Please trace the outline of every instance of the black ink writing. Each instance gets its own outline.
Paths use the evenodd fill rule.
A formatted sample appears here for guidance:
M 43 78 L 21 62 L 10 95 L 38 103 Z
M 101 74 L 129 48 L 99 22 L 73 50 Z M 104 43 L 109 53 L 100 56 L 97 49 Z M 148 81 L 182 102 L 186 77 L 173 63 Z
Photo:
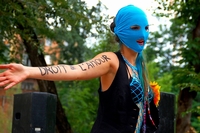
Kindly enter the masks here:
M 79 67 L 80 67 L 82 71 L 86 71 L 88 69 L 93 68 L 96 66 L 101 65 L 103 63 L 108 62 L 108 60 L 112 60 L 105 55 L 102 55 L 102 57 L 98 59 L 91 60 L 90 62 L 86 62 L 85 64 L 87 65 L 87 69 L 86 68 L 84 65 L 84 64 L 79 65 Z
M 105 55 L 102 55 L 102 58 L 106 60 L 106 61 L 110 60 L 112 60 Z
M 86 71 L 86 69 L 84 68 L 82 66 L 84 66 L 84 64 L 79 65 L 79 67 L 82 69 L 82 71 Z M 81 66 L 81 65 L 83 65 Z
M 76 68 L 72 65 L 70 65 L 71 70 L 75 70 Z
M 64 66 L 65 65 L 59 65 L 58 68 L 59 66 L 62 67 L 65 71 L 66 74 L 67 72 L 67 71 Z
M 62 69 L 66 74 L 67 72 L 67 71 L 64 66 L 48 66 L 50 67 L 46 66 L 48 67 L 38 67 L 40 71 L 42 76 L 50 74 L 56 74 L 60 72 L 61 73 L 62 73 Z
M 89 70 L 91 66 L 92 69 L 94 66 L 91 62 L 90 63 L 86 63 L 88 67 Z

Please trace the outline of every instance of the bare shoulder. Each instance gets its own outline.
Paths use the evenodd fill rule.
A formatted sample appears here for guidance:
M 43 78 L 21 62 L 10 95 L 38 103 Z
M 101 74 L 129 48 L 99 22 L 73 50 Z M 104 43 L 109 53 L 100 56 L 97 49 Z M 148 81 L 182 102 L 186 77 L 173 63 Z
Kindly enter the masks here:
M 119 65 L 119 61 L 117 55 L 113 52 L 103 52 L 99 54 L 94 57 L 95 58 L 99 58 L 97 59 L 101 58 L 101 59 L 106 61 L 109 62 L 110 66 L 111 67 L 115 69 L 117 69 Z
M 107 67 L 102 67 L 100 71 L 104 71 L 101 75 L 101 83 L 102 91 L 106 91 L 111 85 L 116 75 L 117 71 L 119 67 L 119 61 L 117 55 L 113 52 L 104 52 L 99 54 L 98 54 L 96 59 L 100 58 L 104 57 L 103 58 L 107 60 L 107 61 L 108 62 L 103 64 Z M 102 70 L 103 69 L 105 70 Z
M 118 60 L 117 55 L 113 52 L 104 52 L 100 53 L 93 58 L 101 58 L 111 62 L 115 61 L 114 62 Z

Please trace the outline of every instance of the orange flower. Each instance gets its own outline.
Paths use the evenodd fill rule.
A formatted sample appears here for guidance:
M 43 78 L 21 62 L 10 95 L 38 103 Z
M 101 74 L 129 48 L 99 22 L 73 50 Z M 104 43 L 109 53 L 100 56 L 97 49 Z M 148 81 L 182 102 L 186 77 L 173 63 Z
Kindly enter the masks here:
M 157 82 L 153 81 L 155 82 L 150 82 L 150 85 L 153 91 L 154 95 L 154 99 L 152 100 L 154 100 L 154 104 L 157 106 L 158 106 L 160 99 L 160 90 L 161 86 L 159 86 Z

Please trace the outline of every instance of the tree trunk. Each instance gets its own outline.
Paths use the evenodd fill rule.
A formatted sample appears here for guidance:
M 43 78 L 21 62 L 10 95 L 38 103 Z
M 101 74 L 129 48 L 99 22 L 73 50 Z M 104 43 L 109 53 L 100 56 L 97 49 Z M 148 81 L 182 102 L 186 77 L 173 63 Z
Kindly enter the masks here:
M 193 39 L 200 38 L 200 14 L 199 17 L 198 17 L 196 25 L 194 29 L 193 30 Z M 200 64 L 194 64 L 195 72 L 198 73 L 200 72 Z M 194 51 L 197 56 L 197 59 L 195 60 L 200 60 L 200 51 L 196 49 L 194 49 L 193 53 Z M 198 41 L 198 46 L 200 43 L 200 41 Z
M 26 26 L 28 27 L 21 26 L 23 25 L 18 24 L 18 28 L 23 31 L 23 30 L 27 32 L 24 34 L 28 34 L 32 35 L 31 38 L 27 38 L 22 35 L 21 34 L 22 41 L 23 39 L 23 44 L 25 47 L 27 53 L 31 62 L 31 65 L 35 67 L 40 66 L 47 66 L 45 59 L 43 54 L 38 52 L 40 43 L 39 40 L 32 27 Z M 71 127 L 68 121 L 63 108 L 60 100 L 59 97 L 57 97 L 57 105 L 56 122 L 56 133 L 72 133 Z M 53 81 L 37 80 L 40 92 L 46 92 L 54 94 L 58 96 L 57 93 L 57 90 L 54 82 Z
M 23 42 L 22 43 L 25 47 L 27 53 L 31 62 L 31 65 L 35 67 L 40 66 L 47 66 L 44 56 L 42 52 L 39 52 L 40 42 L 40 41 L 37 35 L 34 30 L 34 27 L 25 22 L 21 23 L 20 20 L 15 22 L 17 30 L 18 28 L 20 32 L 20 36 Z M 53 81 L 37 80 L 40 92 L 46 92 L 51 93 L 57 95 L 57 104 L 56 123 L 56 133 L 72 133 L 71 127 L 68 121 L 63 108 L 60 100 L 58 96 L 56 87 L 54 82 Z M 23 3 L 19 0 L 15 0 L 14 2 L 18 4 L 23 9 L 25 9 Z M 16 15 L 18 15 L 18 11 L 16 9 L 15 14 Z M 24 16 L 28 15 L 24 11 Z M 30 16 L 26 16 L 28 17 Z M 45 19 L 44 17 L 43 19 Z M 20 50 L 19 52 L 21 52 Z
M 56 123 L 56 132 L 59 133 L 72 133 L 71 128 L 71 127 L 68 121 L 61 103 L 59 97 L 57 99 L 57 106 Z M 30 60 L 31 61 L 31 65 L 36 67 L 37 66 L 47 66 L 45 61 L 44 56 L 41 52 L 41 54 L 38 53 L 38 49 L 37 46 L 34 46 L 33 42 L 28 42 L 25 40 L 24 39 L 24 44 Z M 41 92 L 46 92 L 54 94 L 56 94 L 58 97 L 56 87 L 54 82 L 53 81 L 37 80 L 38 81 L 38 85 Z M 35 38 L 33 40 L 37 39 L 36 35 Z
M 191 91 L 190 88 L 186 88 L 182 90 L 180 90 L 178 100 L 177 112 L 176 125 L 176 133 L 185 133 L 190 130 L 191 113 L 187 113 L 184 115 L 181 114 L 184 113 L 189 110 L 192 106 L 192 102 L 195 97 L 196 97 L 197 93 L 196 91 Z M 193 38 L 194 39 L 198 37 L 200 38 L 200 16 L 199 16 L 195 27 L 192 32 Z M 200 72 L 200 64 L 194 64 L 191 62 L 188 63 L 195 68 L 195 72 L 198 73 Z M 193 49 L 193 51 L 197 56 L 198 54 L 198 61 L 200 58 L 200 51 L 196 50 L 198 49 Z
M 191 125 L 190 124 L 191 113 L 186 113 L 187 110 L 191 108 L 193 99 L 194 99 L 197 93 L 196 91 L 190 91 L 190 88 L 186 88 L 182 90 L 180 90 L 178 100 L 177 114 L 176 119 L 176 133 L 185 133 L 189 130 Z M 187 114 L 182 114 L 185 113 Z

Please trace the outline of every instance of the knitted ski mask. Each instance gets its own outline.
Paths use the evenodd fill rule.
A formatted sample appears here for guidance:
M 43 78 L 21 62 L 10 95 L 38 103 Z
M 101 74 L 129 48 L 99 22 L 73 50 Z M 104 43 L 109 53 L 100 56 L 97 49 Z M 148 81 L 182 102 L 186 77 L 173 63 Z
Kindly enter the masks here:
M 145 48 L 144 47 L 149 35 L 148 28 L 148 21 L 146 15 L 141 9 L 137 7 L 132 5 L 128 5 L 120 9 L 117 14 L 115 18 L 115 25 L 114 32 L 116 36 L 120 39 L 121 43 L 122 43 L 132 50 L 138 53 L 143 52 L 141 51 Z M 142 44 L 141 46 L 137 41 L 139 40 L 143 40 L 144 42 L 143 46 Z M 137 29 L 133 29 L 131 27 L 133 26 L 138 26 L 141 28 Z

